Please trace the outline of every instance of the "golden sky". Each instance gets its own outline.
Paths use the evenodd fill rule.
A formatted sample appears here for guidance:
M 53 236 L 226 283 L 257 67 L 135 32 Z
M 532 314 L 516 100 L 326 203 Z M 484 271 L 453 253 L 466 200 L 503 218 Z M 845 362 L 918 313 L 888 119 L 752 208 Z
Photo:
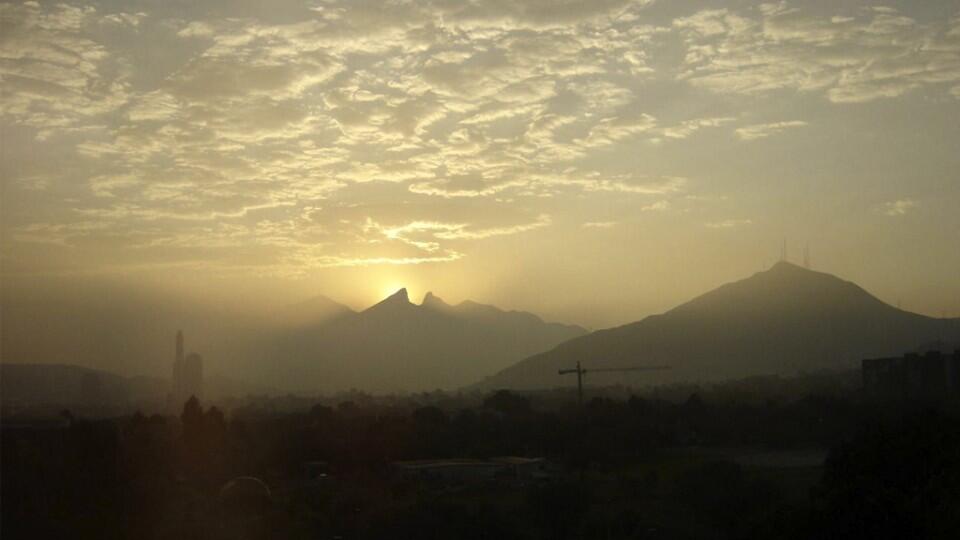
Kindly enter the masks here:
M 5 287 L 25 278 L 66 280 L 89 275 L 159 285 L 221 300 L 240 290 L 263 301 L 292 301 L 321 293 L 359 308 L 404 285 L 416 299 L 430 289 L 449 301 L 476 300 L 594 327 L 623 323 L 670 307 L 716 285 L 760 270 L 777 260 L 784 237 L 795 262 L 809 243 L 813 266 L 857 282 L 886 301 L 932 315 L 960 315 L 960 6 L 956 0 L 868 2 L 624 1 L 300 1 L 19 3 L 0 5 L 0 134 L 2 265 Z

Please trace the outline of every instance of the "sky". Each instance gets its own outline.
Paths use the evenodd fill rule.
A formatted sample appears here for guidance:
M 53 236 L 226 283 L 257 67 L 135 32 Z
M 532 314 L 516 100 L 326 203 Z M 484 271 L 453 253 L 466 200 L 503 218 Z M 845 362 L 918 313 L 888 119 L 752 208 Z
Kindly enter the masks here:
M 809 248 L 811 266 L 856 282 L 892 305 L 936 316 L 960 314 L 960 0 L 727 2 L 674 0 L 394 1 L 279 1 L 264 2 L 167 2 L 15 3 L 0 5 L 0 250 L 3 287 L 111 280 L 218 302 L 257 305 L 292 302 L 321 293 L 359 309 L 404 286 L 414 299 L 431 290 L 451 303 L 470 299 L 594 328 L 625 323 L 664 310 L 730 280 L 743 278 L 776 262 L 786 241 L 788 258 L 799 263 Z

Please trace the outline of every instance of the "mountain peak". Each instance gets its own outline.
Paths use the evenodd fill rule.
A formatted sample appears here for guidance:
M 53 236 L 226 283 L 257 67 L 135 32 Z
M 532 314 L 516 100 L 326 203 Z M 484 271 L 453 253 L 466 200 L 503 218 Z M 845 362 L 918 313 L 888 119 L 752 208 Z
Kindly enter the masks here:
M 806 267 L 784 260 L 780 260 L 773 265 L 768 269 L 759 273 L 769 279 L 774 279 L 778 281 L 790 281 L 816 279 L 817 277 L 839 279 L 834 276 L 820 272 L 812 270 Z
M 448 307 L 448 304 L 443 300 L 431 292 L 427 292 L 424 297 L 421 303 L 421 306 L 428 307 Z
M 815 270 L 787 261 L 780 260 L 766 271 L 762 271 L 744 281 L 757 281 L 784 286 L 793 285 L 800 285 L 822 287 L 840 287 L 848 289 L 860 289 L 855 285 L 830 274 Z
M 810 268 L 803 267 L 785 260 L 780 260 L 773 265 L 769 270 L 770 271 L 784 272 L 787 271 L 810 271 Z
M 367 311 L 373 310 L 384 307 L 395 306 L 407 306 L 412 305 L 409 300 L 409 297 L 406 288 L 401 288 L 394 293 L 387 297 L 368 309 Z
M 390 301 L 391 302 L 405 303 L 409 303 L 409 299 L 408 292 L 406 288 L 401 288 L 388 297 L 384 299 L 381 303 Z
M 773 315 L 799 318 L 808 317 L 812 321 L 823 321 L 835 317 L 863 316 L 868 317 L 885 317 L 897 309 L 885 303 L 856 284 L 828 273 L 813 270 L 784 261 L 780 261 L 767 270 L 758 272 L 747 278 L 725 284 L 674 308 L 666 313 L 702 316 L 718 316 L 723 313 L 724 318 L 756 316 L 767 325 Z
M 423 302 L 419 302 L 421 306 L 430 308 L 439 309 L 448 309 L 451 305 L 443 301 L 443 299 L 436 295 L 431 292 L 429 292 L 423 296 Z

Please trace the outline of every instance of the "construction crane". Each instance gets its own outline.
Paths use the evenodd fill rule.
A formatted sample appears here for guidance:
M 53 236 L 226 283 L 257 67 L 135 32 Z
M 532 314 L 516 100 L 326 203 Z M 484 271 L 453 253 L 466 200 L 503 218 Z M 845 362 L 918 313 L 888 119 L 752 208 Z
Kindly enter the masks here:
M 671 369 L 670 366 L 659 365 L 651 366 L 638 366 L 618 368 L 594 368 L 589 370 L 582 368 L 579 360 L 574 369 L 563 369 L 557 371 L 559 375 L 577 373 L 578 395 L 578 404 L 582 405 L 583 391 L 583 376 L 588 372 L 615 372 L 638 371 L 647 371 L 666 370 Z

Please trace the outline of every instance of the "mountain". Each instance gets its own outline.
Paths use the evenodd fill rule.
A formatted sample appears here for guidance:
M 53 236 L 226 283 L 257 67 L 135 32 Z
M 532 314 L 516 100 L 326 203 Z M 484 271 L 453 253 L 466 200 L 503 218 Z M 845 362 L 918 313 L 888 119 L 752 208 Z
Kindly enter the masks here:
M 0 386 L 4 403 L 16 402 L 29 403 L 60 403 L 67 404 L 98 401 L 102 399 L 113 401 L 121 400 L 125 401 L 128 397 L 124 378 L 112 373 L 72 365 L 0 364 Z
M 0 364 L 0 400 L 5 415 L 43 412 L 54 415 L 63 407 L 75 413 L 100 415 L 127 414 L 138 408 L 149 412 L 162 411 L 170 385 L 167 381 L 146 377 L 125 378 L 114 373 L 74 365 L 52 364 L 5 364 Z
M 329 392 L 354 388 L 372 392 L 417 391 L 441 388 L 451 389 L 470 383 L 483 375 L 507 366 L 531 354 L 551 348 L 562 342 L 587 333 L 582 327 L 548 323 L 529 313 L 510 311 L 468 301 L 452 306 L 431 293 L 426 294 L 420 306 L 411 302 L 405 289 L 401 290 L 362 312 L 344 314 L 328 322 L 291 331 L 278 338 L 263 379 L 278 387 L 317 392 Z
M 575 382 L 560 380 L 556 370 L 573 367 L 579 360 L 586 369 L 666 364 L 672 370 L 649 372 L 595 373 L 586 377 L 595 383 L 609 384 L 617 382 L 637 384 L 679 381 L 704 381 L 763 374 L 791 374 L 801 371 L 858 367 L 861 358 L 902 354 L 926 343 L 960 338 L 960 319 L 936 319 L 900 310 L 881 301 L 853 283 L 781 261 L 770 269 L 743 280 L 727 284 L 666 312 L 615 328 L 597 331 L 564 343 L 551 350 L 530 357 L 482 381 L 481 387 L 520 388 L 554 387 Z

